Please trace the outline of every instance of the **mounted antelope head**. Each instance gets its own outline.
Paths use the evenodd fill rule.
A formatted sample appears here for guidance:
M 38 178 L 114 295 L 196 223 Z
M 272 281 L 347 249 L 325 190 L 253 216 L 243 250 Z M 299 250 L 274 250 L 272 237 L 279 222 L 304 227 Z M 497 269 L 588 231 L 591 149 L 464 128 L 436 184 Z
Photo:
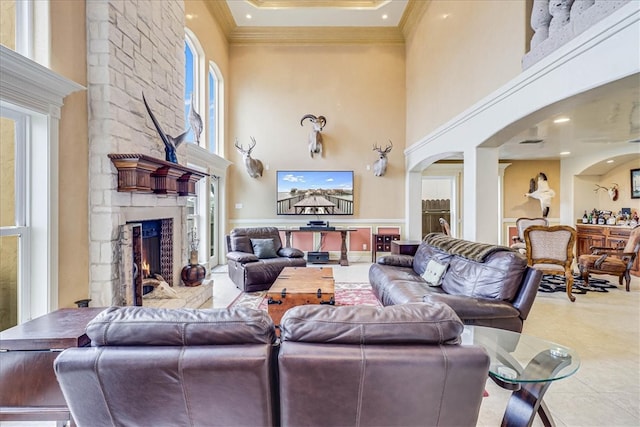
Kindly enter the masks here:
M 312 158 L 313 158 L 314 153 L 322 155 L 323 144 L 322 143 L 322 137 L 321 132 L 326 124 L 326 118 L 322 116 L 315 117 L 317 116 L 311 114 L 307 114 L 302 117 L 300 123 L 302 127 L 305 119 L 309 119 L 313 126 L 312 130 L 309 135 L 309 139 L 308 141 L 309 147 L 309 151 Z
M 606 190 L 609 196 L 612 201 L 617 201 L 618 197 L 618 184 L 614 184 L 609 188 L 603 187 L 596 184 L 597 188 L 594 190 L 597 194 L 598 190 L 602 189 Z
M 390 144 L 386 146 L 384 150 L 376 145 L 373 146 L 373 151 L 377 151 L 379 155 L 379 159 L 374 162 L 373 167 L 375 176 L 381 176 L 385 175 L 387 167 L 388 160 L 387 155 L 392 149 L 393 145 L 390 139 L 389 142 Z
M 244 161 L 246 170 L 250 177 L 255 178 L 261 177 L 263 172 L 263 165 L 261 161 L 257 159 L 251 158 L 251 150 L 256 146 L 256 141 L 254 137 L 250 137 L 253 142 L 247 150 L 244 149 L 243 146 L 238 144 L 238 140 L 237 137 L 234 144 L 238 151 L 242 154 Z

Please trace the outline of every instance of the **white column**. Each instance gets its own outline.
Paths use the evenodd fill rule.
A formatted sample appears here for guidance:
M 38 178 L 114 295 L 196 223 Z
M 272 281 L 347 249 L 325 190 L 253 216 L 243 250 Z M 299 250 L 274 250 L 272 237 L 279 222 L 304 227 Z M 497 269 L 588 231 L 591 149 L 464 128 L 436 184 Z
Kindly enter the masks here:
M 406 175 L 406 181 L 405 185 L 406 191 L 405 203 L 406 221 L 407 226 L 406 235 L 406 239 L 417 240 L 421 240 L 422 236 L 422 172 L 408 172 Z
M 486 243 L 498 244 L 498 222 L 499 214 L 498 209 L 499 205 L 498 198 L 499 181 L 498 158 L 498 148 L 477 148 L 473 147 L 464 152 L 464 175 L 463 179 L 464 187 L 463 196 L 464 204 L 463 227 L 463 238 L 467 240 Z

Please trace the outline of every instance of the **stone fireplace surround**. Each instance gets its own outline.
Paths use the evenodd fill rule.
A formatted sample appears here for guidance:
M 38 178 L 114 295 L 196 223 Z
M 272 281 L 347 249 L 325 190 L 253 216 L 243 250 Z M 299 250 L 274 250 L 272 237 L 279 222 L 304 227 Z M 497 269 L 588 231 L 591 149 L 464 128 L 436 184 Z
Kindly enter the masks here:
M 89 290 L 90 305 L 98 307 L 120 304 L 120 226 L 129 222 L 166 218 L 173 219 L 173 277 L 174 289 L 180 282 L 179 274 L 187 259 L 186 236 L 186 196 L 149 194 L 117 191 L 118 173 L 108 156 L 114 153 L 141 153 L 157 159 L 165 159 L 163 145 L 144 107 L 142 92 L 166 134 L 177 135 L 184 131 L 184 24 L 184 3 L 179 1 L 151 2 L 97 0 L 86 3 L 87 29 L 87 86 L 89 126 L 89 263 Z M 178 161 L 182 166 L 186 164 L 184 147 L 178 149 Z

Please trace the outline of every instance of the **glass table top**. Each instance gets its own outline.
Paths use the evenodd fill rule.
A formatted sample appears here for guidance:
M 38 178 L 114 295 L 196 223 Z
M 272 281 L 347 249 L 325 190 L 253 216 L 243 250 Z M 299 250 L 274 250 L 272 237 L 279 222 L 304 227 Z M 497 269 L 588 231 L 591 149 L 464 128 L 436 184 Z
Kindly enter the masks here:
M 523 383 L 546 382 L 562 379 L 574 374 L 580 366 L 580 360 L 578 354 L 570 348 L 540 338 L 505 330 L 487 327 L 466 325 L 462 337 L 462 345 L 478 345 L 484 347 L 491 359 L 489 373 L 492 378 L 508 383 Z

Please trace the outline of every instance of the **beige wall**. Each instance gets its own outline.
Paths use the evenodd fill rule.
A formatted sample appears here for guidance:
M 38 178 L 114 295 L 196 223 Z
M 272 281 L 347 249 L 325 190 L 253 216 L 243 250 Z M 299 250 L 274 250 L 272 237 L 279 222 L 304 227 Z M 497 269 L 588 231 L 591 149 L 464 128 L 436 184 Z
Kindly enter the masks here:
M 89 277 L 88 200 L 88 166 L 87 95 L 86 91 L 80 91 L 65 97 L 61 114 L 59 139 L 59 307 L 75 307 L 74 301 L 87 297 Z M 86 53 L 85 4 L 81 1 L 51 1 L 50 5 L 51 21 L 51 69 L 60 74 L 82 85 L 86 85 Z
M 405 78 L 404 48 L 399 46 L 232 46 L 230 52 L 230 124 L 227 134 L 227 157 L 235 164 L 230 168 L 229 219 L 276 219 L 276 170 L 353 170 L 355 177 L 355 219 L 376 218 L 404 218 L 404 204 Z M 305 114 L 323 115 L 328 120 L 323 132 L 325 150 L 322 157 L 310 158 L 307 142 L 310 128 L 308 121 L 303 128 L 299 122 Z M 234 139 L 247 146 L 252 135 L 258 142 L 252 154 L 270 168 L 258 180 L 247 176 L 241 156 L 233 147 Z M 395 143 L 390 155 L 387 173 L 384 177 L 375 177 L 372 170 L 366 170 L 378 157 L 372 150 L 373 143 L 384 144 L 390 139 Z M 242 204 L 242 209 L 235 209 L 236 204 Z
M 556 194 L 552 201 L 548 218 L 559 218 L 560 214 L 560 204 L 562 196 L 560 192 L 560 161 L 552 160 L 554 161 L 510 161 L 511 165 L 505 169 L 504 176 L 504 194 L 503 217 L 508 218 L 531 217 L 541 217 L 542 215 L 539 200 L 523 196 L 528 190 L 531 177 L 535 179 L 538 173 L 542 172 L 546 174 L 550 188 L 554 190 Z
M 521 70 L 520 60 L 525 52 L 526 10 L 524 1 L 485 0 L 459 0 L 455 1 L 432 1 L 412 35 L 408 38 L 406 46 L 407 86 L 407 146 L 414 143 L 519 74 Z
M 640 215 L 640 199 L 631 199 L 631 186 L 630 173 L 631 169 L 640 169 L 640 155 L 637 159 L 621 165 L 606 174 L 601 176 L 597 184 L 603 187 L 611 188 L 614 183 L 618 184 L 619 194 L 617 201 L 612 201 L 605 190 L 597 190 L 598 200 L 598 206 L 593 207 L 602 210 L 608 210 L 614 212 L 618 212 L 623 207 L 632 209 L 632 212 L 635 211 Z M 594 184 L 593 189 L 597 188 Z

